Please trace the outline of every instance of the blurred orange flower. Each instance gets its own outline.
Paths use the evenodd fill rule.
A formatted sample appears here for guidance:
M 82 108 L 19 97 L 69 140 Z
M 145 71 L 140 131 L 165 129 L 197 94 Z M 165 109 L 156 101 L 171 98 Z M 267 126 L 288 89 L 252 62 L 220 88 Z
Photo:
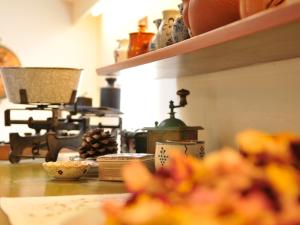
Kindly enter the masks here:
M 300 219 L 300 138 L 295 135 L 287 133 L 271 135 L 257 131 L 250 130 L 239 134 L 237 138 L 239 150 L 225 149 L 207 155 L 204 160 L 200 160 L 182 155 L 177 152 L 171 155 L 169 164 L 152 174 L 140 163 L 136 163 L 126 166 L 123 172 L 127 188 L 132 194 L 130 199 L 123 205 L 116 205 L 108 202 L 103 208 L 106 216 L 106 225 L 199 225 L 300 225 Z

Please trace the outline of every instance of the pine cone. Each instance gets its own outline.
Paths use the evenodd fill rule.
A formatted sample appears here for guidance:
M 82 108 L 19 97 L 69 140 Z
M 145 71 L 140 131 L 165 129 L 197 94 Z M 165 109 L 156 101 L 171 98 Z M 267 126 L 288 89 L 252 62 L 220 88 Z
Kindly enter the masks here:
M 83 158 L 95 157 L 107 154 L 111 154 L 116 153 L 118 149 L 116 139 L 109 131 L 105 131 L 101 128 L 96 128 L 88 131 L 83 135 L 81 147 L 79 149 L 80 157 Z

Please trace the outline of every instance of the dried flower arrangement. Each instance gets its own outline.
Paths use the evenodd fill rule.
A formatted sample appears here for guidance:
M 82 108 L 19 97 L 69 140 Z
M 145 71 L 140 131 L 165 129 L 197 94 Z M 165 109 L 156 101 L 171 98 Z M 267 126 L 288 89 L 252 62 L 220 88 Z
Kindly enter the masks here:
M 106 225 L 200 225 L 288 225 L 300 225 L 300 137 L 290 134 L 281 134 L 271 135 L 256 131 L 244 131 L 237 136 L 239 151 L 231 149 L 224 149 L 207 155 L 203 161 L 177 154 L 173 154 L 169 165 L 159 170 L 154 174 L 150 173 L 142 164 L 135 163 L 125 167 L 123 172 L 128 190 L 132 193 L 131 198 L 122 206 L 107 202 L 103 207 L 106 217 Z

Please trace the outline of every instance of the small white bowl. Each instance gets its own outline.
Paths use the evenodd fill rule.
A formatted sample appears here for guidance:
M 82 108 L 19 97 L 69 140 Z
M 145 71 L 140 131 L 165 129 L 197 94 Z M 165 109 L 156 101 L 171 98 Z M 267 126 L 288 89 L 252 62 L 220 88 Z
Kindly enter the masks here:
M 59 161 L 55 162 L 46 162 L 42 164 L 48 175 L 56 179 L 63 180 L 75 180 L 85 175 L 91 166 L 92 165 L 87 162 L 81 161 Z

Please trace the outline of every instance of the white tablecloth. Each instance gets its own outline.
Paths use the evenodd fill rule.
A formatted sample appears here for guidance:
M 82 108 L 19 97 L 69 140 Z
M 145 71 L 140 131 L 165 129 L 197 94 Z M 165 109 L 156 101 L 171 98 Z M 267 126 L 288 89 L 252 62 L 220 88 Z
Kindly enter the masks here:
M 73 218 L 79 215 L 84 215 L 84 213 L 90 211 L 94 213 L 94 215 L 98 216 L 97 220 L 99 221 L 101 203 L 108 200 L 117 201 L 123 202 L 128 196 L 128 194 L 110 194 L 106 195 L 81 195 L 61 196 L 39 197 L 26 197 L 4 198 L 0 198 L 0 205 L 2 209 L 6 214 L 10 221 L 11 225 L 57 225 L 70 224 L 66 221 L 72 221 L 72 217 Z M 99 209 L 99 215 L 96 215 L 98 211 Z M 85 222 L 81 225 L 86 225 Z M 82 224 L 79 221 L 78 224 Z

